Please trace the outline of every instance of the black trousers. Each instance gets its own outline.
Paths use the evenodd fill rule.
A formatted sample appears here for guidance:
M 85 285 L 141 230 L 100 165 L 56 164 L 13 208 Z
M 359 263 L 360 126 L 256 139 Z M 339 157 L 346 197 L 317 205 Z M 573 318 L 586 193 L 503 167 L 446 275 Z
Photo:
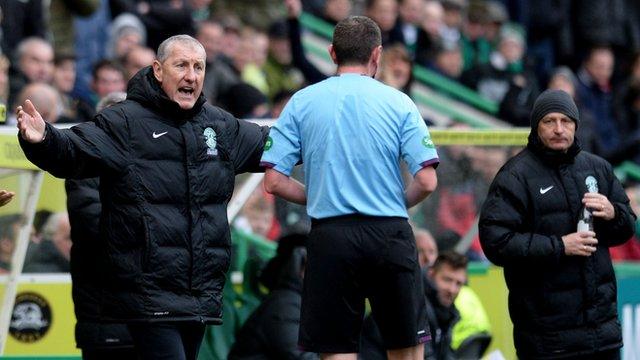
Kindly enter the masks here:
M 128 325 L 136 350 L 141 360 L 196 360 L 205 331 L 205 324 L 197 322 L 177 322 L 175 323 L 133 323 Z

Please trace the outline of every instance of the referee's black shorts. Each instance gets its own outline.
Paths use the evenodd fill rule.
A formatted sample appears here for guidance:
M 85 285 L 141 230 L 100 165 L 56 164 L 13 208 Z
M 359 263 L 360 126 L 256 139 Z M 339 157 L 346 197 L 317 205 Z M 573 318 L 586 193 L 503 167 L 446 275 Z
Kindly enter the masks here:
M 415 241 L 411 228 L 406 219 L 394 217 L 373 217 L 357 215 L 350 215 L 313 221 L 308 246 L 308 261 L 305 275 L 299 343 L 305 350 L 321 353 L 358 353 L 359 338 L 365 311 L 365 298 L 369 298 L 373 316 L 380 329 L 387 350 L 411 347 L 428 340 L 430 336 L 426 322 L 426 312 L 421 270 L 418 263 Z

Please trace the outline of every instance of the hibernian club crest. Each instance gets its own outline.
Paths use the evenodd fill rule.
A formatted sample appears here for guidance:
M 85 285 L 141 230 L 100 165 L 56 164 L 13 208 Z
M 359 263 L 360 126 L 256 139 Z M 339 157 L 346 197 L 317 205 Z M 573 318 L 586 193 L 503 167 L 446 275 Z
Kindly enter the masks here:
M 593 193 L 598 193 L 599 189 L 598 188 L 598 183 L 594 176 L 590 175 L 586 177 L 585 182 L 587 189 L 588 192 Z
M 208 147 L 207 151 L 207 155 L 210 155 L 214 156 L 218 154 L 218 152 L 216 148 L 217 142 L 217 136 L 216 132 L 210 127 L 206 127 L 208 128 L 205 128 L 203 133 L 205 140 L 205 142 Z

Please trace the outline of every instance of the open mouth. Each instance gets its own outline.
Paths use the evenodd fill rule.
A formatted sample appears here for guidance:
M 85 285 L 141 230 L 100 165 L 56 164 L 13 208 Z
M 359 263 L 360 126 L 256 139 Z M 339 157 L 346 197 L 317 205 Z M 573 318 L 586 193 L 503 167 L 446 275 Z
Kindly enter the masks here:
M 189 96 L 193 95 L 194 91 L 195 91 L 194 88 L 186 86 L 187 87 L 180 87 L 178 90 L 181 94 Z

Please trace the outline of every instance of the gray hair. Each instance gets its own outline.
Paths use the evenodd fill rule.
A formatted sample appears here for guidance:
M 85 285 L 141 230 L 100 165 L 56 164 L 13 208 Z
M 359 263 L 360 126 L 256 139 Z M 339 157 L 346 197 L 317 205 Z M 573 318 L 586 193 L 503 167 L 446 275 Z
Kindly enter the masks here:
M 127 95 L 126 92 L 121 92 L 115 91 L 117 92 L 112 92 L 108 94 L 97 103 L 96 108 L 96 112 L 100 112 L 106 108 L 126 100 Z
M 33 36 L 25 39 L 20 42 L 17 46 L 15 52 L 15 59 L 20 60 L 25 54 L 28 48 L 36 44 L 41 44 L 46 46 L 50 48 L 53 53 L 53 48 L 51 44 L 47 41 L 43 39 L 38 37 Z
M 203 54 L 207 55 L 203 46 L 199 41 L 192 37 L 188 35 L 176 35 L 168 38 L 161 43 L 158 48 L 157 55 L 157 60 L 162 63 L 169 57 L 170 47 L 174 45 L 174 43 L 179 43 L 192 46 L 201 50 Z
M 42 231 L 42 237 L 46 239 L 52 239 L 58 230 L 60 225 L 63 220 L 68 221 L 68 214 L 65 212 L 58 212 L 50 215 L 47 219 L 43 226 Z

